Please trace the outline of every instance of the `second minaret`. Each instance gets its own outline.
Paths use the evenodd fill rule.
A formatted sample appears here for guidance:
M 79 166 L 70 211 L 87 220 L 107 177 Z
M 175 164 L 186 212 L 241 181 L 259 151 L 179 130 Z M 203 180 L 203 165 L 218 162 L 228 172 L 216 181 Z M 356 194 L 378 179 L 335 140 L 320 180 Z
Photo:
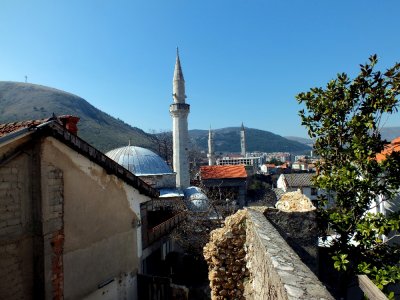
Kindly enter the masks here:
M 242 122 L 240 134 L 241 151 L 241 155 L 242 157 L 246 157 L 246 144 L 245 129 L 243 123 L 244 122 Z
M 209 166 L 211 166 L 215 165 L 214 145 L 213 136 L 213 132 L 211 130 L 211 125 L 209 130 L 208 145 L 208 153 L 207 155 L 209 163 Z

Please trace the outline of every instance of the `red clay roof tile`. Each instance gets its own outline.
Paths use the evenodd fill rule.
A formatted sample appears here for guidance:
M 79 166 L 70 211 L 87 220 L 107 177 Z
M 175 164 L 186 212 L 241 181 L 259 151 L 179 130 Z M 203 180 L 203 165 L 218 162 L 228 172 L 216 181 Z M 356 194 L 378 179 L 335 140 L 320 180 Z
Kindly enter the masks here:
M 201 179 L 211 179 L 232 178 L 245 178 L 247 177 L 247 173 L 244 165 L 217 165 L 215 166 L 202 166 L 200 167 L 200 171 Z
M 2 124 L 0 124 L 0 137 L 4 136 L 8 134 L 25 128 L 32 127 L 39 125 L 49 120 L 49 118 L 45 119 L 37 120 L 32 120 L 17 122 Z
M 378 162 L 385 160 L 386 156 L 391 154 L 393 151 L 398 152 L 400 151 L 400 137 L 398 137 L 393 140 L 392 140 L 390 144 L 388 144 L 382 152 L 376 155 L 376 158 Z

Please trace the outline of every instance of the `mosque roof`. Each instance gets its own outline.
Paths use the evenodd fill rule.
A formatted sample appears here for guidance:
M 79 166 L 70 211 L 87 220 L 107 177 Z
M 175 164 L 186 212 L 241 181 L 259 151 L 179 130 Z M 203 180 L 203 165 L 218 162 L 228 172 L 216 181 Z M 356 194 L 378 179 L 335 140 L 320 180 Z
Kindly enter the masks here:
M 157 190 L 159 190 L 160 196 L 159 198 L 166 198 L 177 197 L 181 197 L 183 198 L 185 196 L 183 191 L 181 189 L 177 188 L 161 188 Z
M 185 200 L 185 202 L 189 210 L 193 212 L 207 212 L 209 209 L 209 200 L 205 193 L 201 190 L 201 188 L 193 186 L 190 186 L 184 190 Z
M 125 146 L 110 151 L 106 153 L 107 156 L 126 168 L 134 174 L 138 176 L 143 175 L 149 175 L 170 174 L 174 172 L 171 169 L 163 159 L 158 155 L 152 151 L 148 149 L 136 146 Z

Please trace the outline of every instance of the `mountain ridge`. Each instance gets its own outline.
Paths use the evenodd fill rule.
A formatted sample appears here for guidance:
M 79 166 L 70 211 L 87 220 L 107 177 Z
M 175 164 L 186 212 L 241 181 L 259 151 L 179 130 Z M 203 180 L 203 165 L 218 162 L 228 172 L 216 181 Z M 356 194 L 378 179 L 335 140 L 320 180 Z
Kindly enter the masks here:
M 268 131 L 245 127 L 246 139 L 246 152 L 253 152 L 257 151 L 262 152 L 302 152 L 311 150 L 311 147 L 308 146 L 295 141 L 291 141 L 281 136 Z M 215 152 L 230 153 L 240 153 L 240 131 L 241 127 L 225 127 L 227 128 L 216 129 L 212 130 L 214 137 L 214 144 Z M 207 151 L 208 143 L 208 130 L 194 129 L 196 130 L 189 130 L 189 135 L 193 146 L 203 151 Z
M 80 117 L 78 125 L 78 135 L 103 152 L 126 145 L 131 141 L 132 145 L 149 148 L 155 151 L 159 151 L 155 135 L 148 133 L 137 127 L 133 127 L 119 119 L 113 117 L 97 108 L 79 96 L 55 88 L 29 83 L 5 81 L 0 81 L 0 123 L 6 123 L 27 120 L 47 118 L 54 114 L 59 115 L 71 114 Z M 280 151 L 293 152 L 310 150 L 310 148 L 299 143 L 288 140 L 276 134 L 258 129 L 246 128 L 246 137 L 247 151 L 275 152 Z M 240 152 L 240 127 L 228 127 L 215 130 L 215 150 L 219 152 Z M 194 129 L 188 131 L 193 147 L 207 152 L 208 130 Z
M 78 130 L 78 134 L 88 142 L 103 152 L 126 145 L 132 140 L 136 145 L 145 147 L 154 148 L 153 136 L 136 127 L 132 127 L 121 120 L 117 119 L 98 109 L 84 99 L 76 95 L 53 88 L 35 84 L 6 81 L 0 81 L 0 123 L 4 123 L 15 122 L 24 120 L 39 119 L 50 117 L 54 114 L 59 115 L 71 114 L 79 117 Z

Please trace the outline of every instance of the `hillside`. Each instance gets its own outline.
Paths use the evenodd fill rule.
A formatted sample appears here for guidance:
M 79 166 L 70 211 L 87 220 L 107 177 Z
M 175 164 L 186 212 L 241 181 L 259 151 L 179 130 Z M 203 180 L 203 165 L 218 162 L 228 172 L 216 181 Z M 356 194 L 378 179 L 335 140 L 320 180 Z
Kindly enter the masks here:
M 251 128 L 246 128 L 246 150 L 249 152 L 255 151 L 270 152 L 303 152 L 312 149 L 308 146 L 298 142 L 289 140 L 283 137 L 270 132 Z M 240 152 L 240 127 L 231 127 L 227 128 L 213 130 L 214 136 L 215 152 L 226 152 L 231 153 Z M 196 147 L 200 150 L 207 151 L 208 139 L 208 130 L 190 130 L 189 133 L 192 145 Z
M 308 146 L 312 147 L 313 143 L 313 141 L 311 139 L 307 138 L 298 137 L 294 136 L 285 136 L 286 139 L 298 142 L 302 144 L 308 145 Z
M 382 139 L 386 139 L 387 141 L 391 141 L 396 138 L 400 136 L 400 127 L 384 127 L 381 129 L 381 133 Z M 312 139 L 293 136 L 285 136 L 286 139 L 292 140 L 309 146 L 312 147 L 313 143 Z
M 39 85 L 27 83 L 5 82 L 0 82 L 0 123 L 14 122 L 23 120 L 38 119 L 49 117 L 54 113 L 57 115 L 70 114 L 81 117 L 78 126 L 79 130 L 78 135 L 100 150 L 105 152 L 114 148 L 126 145 L 130 139 L 133 145 L 159 149 L 153 142 L 153 136 L 144 132 L 140 129 L 129 125 L 99 110 L 85 100 L 75 95 L 59 90 Z M 291 141 L 273 133 L 256 129 L 246 128 L 246 137 L 247 151 L 254 151 L 273 152 L 277 151 L 302 152 L 309 150 L 308 146 L 295 141 Z M 214 130 L 215 152 L 240 152 L 240 127 L 231 127 Z M 190 130 L 189 135 L 193 146 L 197 149 L 207 151 L 208 130 Z
M 140 129 L 129 125 L 99 110 L 85 100 L 75 95 L 59 90 L 35 84 L 14 82 L 8 82 L 0 81 L 0 123 L 4 123 L 34 119 L 40 119 L 52 116 L 53 112 L 57 115 L 70 114 L 81 117 L 78 126 L 79 130 L 78 135 L 101 151 L 107 151 L 117 147 L 127 145 L 130 139 L 132 144 L 139 146 L 152 147 L 151 136 Z

